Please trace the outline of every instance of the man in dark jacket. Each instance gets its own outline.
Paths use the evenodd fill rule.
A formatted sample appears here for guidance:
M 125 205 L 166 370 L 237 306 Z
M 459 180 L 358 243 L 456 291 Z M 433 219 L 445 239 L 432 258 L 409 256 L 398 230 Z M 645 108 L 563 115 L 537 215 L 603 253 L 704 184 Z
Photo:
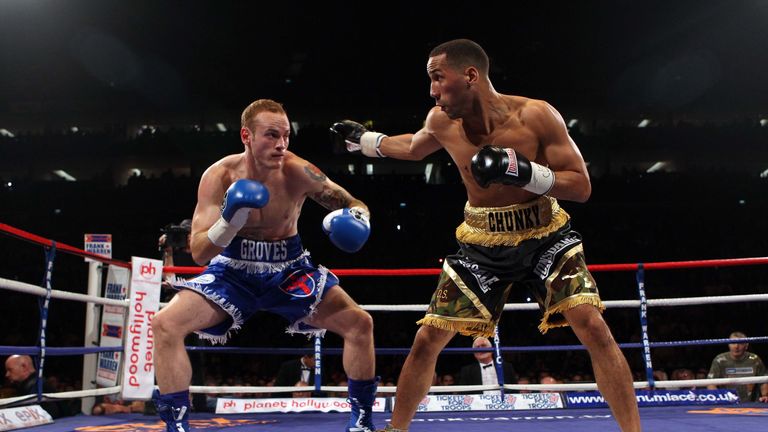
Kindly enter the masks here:
M 6 372 L 5 376 L 8 380 L 15 388 L 19 396 L 33 394 L 37 394 L 37 378 L 36 369 L 30 356 L 26 355 L 12 355 L 6 360 L 5 365 Z M 57 401 L 55 402 L 43 402 L 39 405 L 54 418 L 70 415 L 68 408 L 65 401 Z M 43 383 L 43 393 L 51 393 L 57 391 L 45 382 Z
M 288 360 L 281 364 L 275 380 L 275 386 L 294 386 L 299 382 L 304 382 L 311 386 L 315 385 L 314 371 L 315 365 L 315 359 L 313 354 L 304 354 L 301 358 Z M 322 394 L 315 394 L 316 397 Z
M 497 373 L 494 361 L 494 353 L 490 351 L 484 352 L 475 352 L 474 355 L 477 361 L 462 367 L 459 373 L 457 385 L 493 385 L 498 384 Z M 505 384 L 513 384 L 517 382 L 518 377 L 511 363 L 504 361 L 502 364 Z M 486 337 L 477 337 L 473 343 L 473 348 L 492 348 L 491 342 Z M 486 391 L 486 393 L 498 393 L 498 391 Z

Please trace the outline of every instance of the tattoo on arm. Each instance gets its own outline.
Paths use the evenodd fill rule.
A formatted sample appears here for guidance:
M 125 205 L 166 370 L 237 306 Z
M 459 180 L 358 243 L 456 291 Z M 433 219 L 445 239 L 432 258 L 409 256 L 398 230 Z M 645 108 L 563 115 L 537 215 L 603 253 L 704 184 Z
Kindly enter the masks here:
M 309 177 L 314 180 L 318 182 L 322 182 L 326 180 L 327 176 L 321 171 L 317 167 L 310 163 L 305 166 L 304 170 Z
M 334 210 L 346 207 L 349 207 L 353 199 L 349 193 L 342 189 L 335 189 L 328 187 L 324 187 L 322 191 L 309 195 L 312 199 L 324 207 L 329 210 Z
M 349 193 L 342 189 L 337 187 L 333 188 L 323 184 L 323 190 L 309 194 L 312 199 L 327 209 L 334 210 L 350 206 L 353 198 Z M 314 165 L 310 163 L 304 167 L 305 173 L 314 181 L 321 183 L 327 181 L 327 176 Z

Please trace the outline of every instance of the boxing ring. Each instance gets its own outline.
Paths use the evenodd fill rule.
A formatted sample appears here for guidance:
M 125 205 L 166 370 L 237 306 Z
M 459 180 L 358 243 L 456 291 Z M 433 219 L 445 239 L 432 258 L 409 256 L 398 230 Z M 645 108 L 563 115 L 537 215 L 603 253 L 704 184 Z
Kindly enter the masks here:
M 635 272 L 637 300 L 605 300 L 607 309 L 638 309 L 641 342 L 618 343 L 628 356 L 642 355 L 646 379 L 634 382 L 644 431 L 728 431 L 737 428 L 766 431 L 768 404 L 742 403 L 728 390 L 675 390 L 690 386 L 756 384 L 768 382 L 768 376 L 738 378 L 656 381 L 653 376 L 652 348 L 726 344 L 733 342 L 765 343 L 768 336 L 728 339 L 721 338 L 673 341 L 652 341 L 648 334 L 648 308 L 735 304 L 768 301 L 768 293 L 676 298 L 646 298 L 645 279 L 647 272 L 678 269 L 760 266 L 768 264 L 768 257 L 734 259 L 633 264 L 606 264 L 588 266 L 592 272 Z M 40 297 L 40 342 L 35 346 L 0 346 L 0 355 L 26 354 L 37 358 L 38 377 L 44 377 L 46 363 L 59 356 L 83 355 L 83 390 L 45 394 L 39 385 L 37 394 L 0 399 L 0 431 L 15 407 L 38 404 L 43 401 L 80 398 L 82 412 L 90 412 L 94 397 L 121 393 L 123 383 L 95 389 L 96 354 L 123 352 L 124 346 L 86 346 L 98 339 L 102 327 L 95 313 L 96 305 L 128 309 L 130 301 L 102 297 L 101 266 L 106 264 L 124 269 L 131 268 L 130 263 L 110 259 L 0 223 L 0 234 L 42 246 L 46 257 L 46 273 L 43 287 L 0 277 L 0 288 Z M 554 385 L 514 384 L 459 386 L 433 386 L 421 405 L 411 427 L 414 432 L 431 430 L 452 431 L 556 431 L 619 430 L 592 381 Z M 348 417 L 342 398 L 308 398 L 301 400 L 282 398 L 235 398 L 219 397 L 216 413 L 192 412 L 191 427 L 202 430 L 265 431 L 334 431 L 342 429 Z M 120 414 L 96 416 L 81 414 L 38 425 L 26 424 L 30 431 L 157 431 L 165 428 L 156 415 Z M 86 347 L 51 347 L 46 338 L 46 323 L 49 310 L 54 299 L 88 303 L 85 322 Z M 89 258 L 87 294 L 52 289 L 53 263 L 58 252 Z M 343 392 L 347 387 L 322 385 L 303 387 L 191 386 L 191 393 L 218 394 L 289 393 L 299 391 Z M 343 269 L 332 271 L 341 277 L 437 276 L 439 269 Z M 190 346 L 188 351 L 270 355 L 307 353 L 307 349 L 214 347 Z M 395 386 L 379 386 L 375 418 L 377 426 L 384 427 L 394 403 Z M 504 353 L 510 353 L 583 350 L 581 345 L 519 346 L 504 347 L 498 344 L 492 349 L 499 360 Z M 424 312 L 427 304 L 373 305 L 361 305 L 372 313 Z M 539 310 L 536 303 L 512 303 L 505 305 L 506 314 Z M 323 348 L 321 338 L 315 338 L 314 348 L 315 358 L 342 353 L 340 348 Z M 376 346 L 377 355 L 406 354 L 409 348 L 385 348 Z M 197 274 L 201 267 L 170 267 L 163 270 L 180 274 Z M 445 348 L 444 355 L 482 351 L 469 348 Z M 502 391 L 500 395 L 482 395 L 489 390 Z M 314 374 L 321 375 L 318 365 Z

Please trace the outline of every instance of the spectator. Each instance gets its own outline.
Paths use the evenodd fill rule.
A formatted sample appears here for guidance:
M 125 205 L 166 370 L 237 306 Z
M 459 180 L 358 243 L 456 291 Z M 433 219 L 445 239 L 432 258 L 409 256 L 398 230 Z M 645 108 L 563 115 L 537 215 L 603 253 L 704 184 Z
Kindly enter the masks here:
M 26 355 L 13 355 L 6 359 L 5 364 L 6 373 L 5 374 L 6 379 L 14 386 L 18 395 L 29 395 L 37 393 L 37 378 L 36 369 L 30 356 Z M 52 402 L 43 402 L 39 405 L 54 418 L 71 415 L 66 400 Z M 56 391 L 48 382 L 44 381 L 43 386 L 43 393 L 51 393 Z
M 532 382 L 531 378 L 526 376 L 523 376 L 518 378 L 517 384 L 525 385 L 529 385 L 533 383 Z M 529 390 L 519 390 L 518 393 L 530 393 L 533 391 Z
M 653 379 L 656 381 L 665 381 L 669 380 L 669 377 L 665 370 L 658 369 L 653 371 Z
M 451 385 L 455 385 L 455 379 L 453 375 L 451 374 L 445 374 L 440 377 L 440 385 L 446 386 Z
M 543 385 L 551 386 L 554 385 L 562 383 L 554 377 L 550 375 L 548 375 L 541 378 L 540 383 L 542 385 Z M 541 392 L 557 392 L 554 390 L 541 390 Z
M 315 385 L 315 377 L 314 373 L 315 363 L 315 359 L 313 354 L 306 354 L 297 359 L 291 359 L 283 362 L 280 366 L 275 381 L 275 386 L 290 386 L 295 385 L 299 380 L 311 386 Z
M 494 366 L 494 353 L 490 351 L 474 352 L 476 361 L 462 367 L 459 373 L 457 381 L 459 385 L 498 385 L 497 369 Z M 504 361 L 502 366 L 504 377 L 504 383 L 511 384 L 517 382 L 517 376 L 511 363 Z M 476 337 L 472 346 L 474 348 L 491 348 L 491 343 L 489 339 L 484 337 Z M 498 391 L 485 391 L 484 394 L 498 394 Z
M 672 373 L 670 379 L 675 381 L 680 380 L 692 380 L 695 378 L 692 370 L 685 368 L 681 368 L 679 369 L 675 369 Z M 696 385 L 689 385 L 685 386 L 682 386 L 677 389 L 690 390 L 696 389 Z
M 310 391 L 295 391 L 290 394 L 294 398 L 308 398 L 312 396 L 312 392 Z M 296 382 L 294 385 L 296 387 L 300 387 L 309 386 L 310 384 L 305 381 L 301 380 Z
M 695 375 L 695 379 L 700 380 L 706 379 L 707 377 L 708 372 L 707 369 L 703 368 L 699 368 L 696 372 Z
M 101 401 L 95 404 L 92 409 L 92 415 L 107 415 L 123 413 L 143 413 L 145 409 L 145 402 L 137 400 L 133 401 L 126 401 L 108 396 L 104 396 Z
M 762 376 L 766 375 L 766 370 L 762 361 L 758 355 L 747 351 L 749 344 L 744 342 L 728 344 L 730 350 L 716 356 L 712 362 L 708 376 L 709 379 L 718 378 L 731 378 L 755 376 Z M 768 403 L 768 383 L 763 383 L 759 385 L 760 391 L 759 395 L 755 392 L 756 384 L 737 385 L 736 387 L 739 397 L 742 402 L 748 402 L 757 400 L 760 402 Z M 730 339 L 737 339 L 746 338 L 745 333 L 736 331 L 730 334 Z M 709 385 L 708 389 L 717 389 L 716 385 Z

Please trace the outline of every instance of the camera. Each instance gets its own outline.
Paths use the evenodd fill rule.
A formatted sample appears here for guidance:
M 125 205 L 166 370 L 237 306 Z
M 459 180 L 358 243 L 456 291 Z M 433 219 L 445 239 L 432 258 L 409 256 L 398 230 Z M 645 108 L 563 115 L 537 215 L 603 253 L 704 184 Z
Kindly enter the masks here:
M 166 235 L 165 243 L 164 246 L 173 248 L 174 250 L 187 248 L 188 244 L 188 236 L 191 231 L 191 220 L 185 220 L 178 224 L 168 224 L 160 231 Z

